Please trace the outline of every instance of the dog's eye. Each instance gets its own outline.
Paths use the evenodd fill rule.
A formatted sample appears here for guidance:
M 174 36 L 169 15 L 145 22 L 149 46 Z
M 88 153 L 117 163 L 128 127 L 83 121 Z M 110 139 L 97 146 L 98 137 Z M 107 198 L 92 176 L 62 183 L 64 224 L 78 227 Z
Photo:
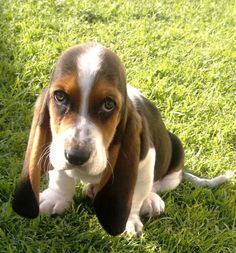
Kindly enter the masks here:
M 102 105 L 102 110 L 105 112 L 109 112 L 113 111 L 116 106 L 116 102 L 110 97 L 106 97 Z
M 101 121 L 105 121 L 112 116 L 116 109 L 117 109 L 117 105 L 113 97 L 109 96 L 107 96 L 102 102 L 101 106 L 100 106 L 98 111 L 97 112 L 98 115 Z
M 54 98 L 56 103 L 60 105 L 66 105 L 68 103 L 68 99 L 67 95 L 64 91 L 58 90 L 59 91 L 55 91 L 54 94 Z

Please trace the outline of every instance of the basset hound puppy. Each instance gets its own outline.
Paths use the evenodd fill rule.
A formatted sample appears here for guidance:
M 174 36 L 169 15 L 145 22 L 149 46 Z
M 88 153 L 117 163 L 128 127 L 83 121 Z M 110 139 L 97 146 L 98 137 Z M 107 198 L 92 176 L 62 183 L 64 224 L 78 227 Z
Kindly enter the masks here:
M 221 176 L 211 180 L 200 179 L 188 173 L 183 174 L 184 158 L 183 146 L 177 136 L 167 131 L 157 108 L 136 89 L 127 85 L 125 69 L 121 61 L 115 53 L 99 44 L 89 43 L 76 46 L 66 50 L 58 60 L 52 76 L 50 84 L 39 96 L 36 103 L 24 164 L 19 183 L 16 188 L 13 201 L 13 208 L 19 215 L 30 218 L 38 217 L 39 212 L 43 214 L 61 214 L 72 205 L 76 186 L 78 180 L 88 183 L 83 193 L 93 199 L 94 209 L 98 219 L 104 229 L 111 235 L 117 235 L 124 232 L 131 233 L 141 233 L 143 226 L 139 215 L 157 216 L 164 212 L 165 204 L 158 193 L 176 188 L 184 175 L 197 184 L 214 186 L 225 181 L 229 176 Z M 40 178 L 45 172 L 49 172 L 49 184 L 47 189 L 40 193 Z

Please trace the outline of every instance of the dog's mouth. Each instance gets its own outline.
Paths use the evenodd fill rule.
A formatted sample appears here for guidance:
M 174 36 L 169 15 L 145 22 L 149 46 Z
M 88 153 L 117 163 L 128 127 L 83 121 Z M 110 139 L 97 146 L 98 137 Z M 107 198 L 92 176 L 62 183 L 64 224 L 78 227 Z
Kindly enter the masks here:
M 79 179 L 84 182 L 97 184 L 98 183 L 100 182 L 101 177 L 105 170 L 106 166 L 101 167 L 97 167 L 96 164 L 97 163 L 90 163 L 84 164 L 80 166 L 76 166 L 68 163 L 67 161 L 63 170 L 64 171 L 69 175 Z

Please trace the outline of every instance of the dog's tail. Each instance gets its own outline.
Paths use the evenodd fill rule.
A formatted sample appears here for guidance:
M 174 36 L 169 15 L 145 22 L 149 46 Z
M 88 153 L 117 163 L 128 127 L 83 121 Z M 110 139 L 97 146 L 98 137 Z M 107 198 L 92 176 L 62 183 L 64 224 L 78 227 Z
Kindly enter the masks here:
M 235 171 L 229 171 L 222 175 L 215 177 L 211 179 L 203 178 L 198 177 L 188 172 L 184 171 L 183 174 L 183 175 L 186 179 L 192 183 L 197 186 L 203 187 L 207 187 L 212 188 L 216 187 L 224 183 L 234 176 L 235 175 Z

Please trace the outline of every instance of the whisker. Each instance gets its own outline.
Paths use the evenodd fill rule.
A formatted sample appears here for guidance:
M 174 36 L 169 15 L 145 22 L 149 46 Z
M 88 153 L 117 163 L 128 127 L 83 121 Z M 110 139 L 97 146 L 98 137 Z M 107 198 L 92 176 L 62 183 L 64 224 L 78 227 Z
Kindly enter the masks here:
M 44 155 L 42 156 L 43 160 L 42 158 L 43 163 L 42 161 L 41 165 L 41 169 L 44 169 L 45 168 L 45 164 L 48 156 L 48 151 L 45 151 Z M 47 164 L 46 163 L 46 165 L 47 165 Z
M 50 149 L 49 148 L 45 157 L 43 167 L 45 168 L 46 167 L 45 173 L 46 172 L 49 170 L 49 166 L 51 165 L 49 157 L 50 153 Z
M 43 151 L 37 164 L 40 169 L 43 170 L 45 167 L 47 161 L 47 159 L 50 164 L 49 160 L 50 148 L 50 144 L 46 146 Z M 42 162 L 43 160 L 43 164 Z M 46 169 L 47 171 L 47 168 Z

